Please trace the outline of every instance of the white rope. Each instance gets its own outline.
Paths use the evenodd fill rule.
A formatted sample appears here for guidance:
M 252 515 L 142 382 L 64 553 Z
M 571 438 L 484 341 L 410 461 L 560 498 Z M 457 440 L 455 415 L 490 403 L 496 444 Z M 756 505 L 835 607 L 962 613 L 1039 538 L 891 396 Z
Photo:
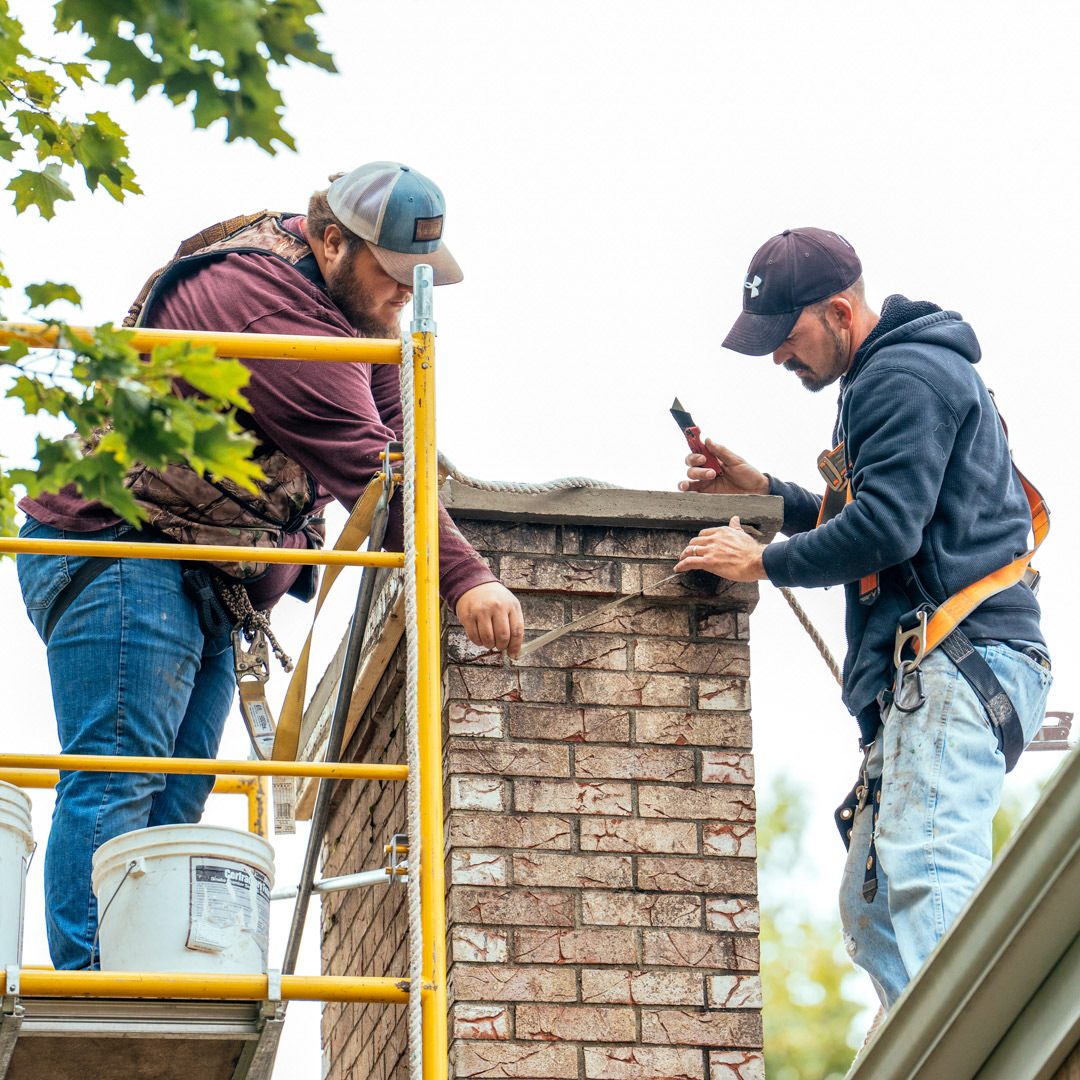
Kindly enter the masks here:
M 400 374 L 400 393 L 403 418 L 403 490 L 404 512 L 406 674 L 405 685 L 406 704 L 405 711 L 408 776 L 407 791 L 407 812 L 409 837 L 407 899 L 408 904 L 410 992 L 408 1006 L 409 1080 L 422 1080 L 422 1026 L 421 989 L 423 973 L 423 949 L 420 886 L 421 835 L 420 830 L 420 792 L 421 782 L 418 740 L 419 726 L 417 692 L 419 669 L 417 606 L 415 514 L 416 461 L 414 435 L 413 353 L 411 333 L 402 334 L 402 356 Z
M 466 486 L 482 490 L 523 494 L 541 494 L 548 491 L 587 488 L 612 489 L 620 489 L 620 485 L 584 477 L 568 477 L 537 484 L 530 484 L 511 481 L 484 481 L 464 473 L 455 466 L 443 453 L 439 451 L 438 458 L 440 472 Z

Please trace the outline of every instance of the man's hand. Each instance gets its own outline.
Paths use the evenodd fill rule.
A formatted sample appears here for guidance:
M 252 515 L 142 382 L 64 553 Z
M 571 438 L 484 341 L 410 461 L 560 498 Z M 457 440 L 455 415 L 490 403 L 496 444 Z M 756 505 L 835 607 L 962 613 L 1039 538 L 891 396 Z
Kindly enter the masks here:
M 706 456 L 690 453 L 685 459 L 689 480 L 679 483 L 679 490 L 716 494 L 758 494 L 767 495 L 769 491 L 769 481 L 767 477 L 730 450 L 708 439 L 704 439 L 705 445 L 721 464 L 721 472 L 705 467 Z
M 516 658 L 521 648 L 524 632 L 524 625 L 521 607 L 516 597 L 499 582 L 489 582 L 474 587 L 463 594 L 456 606 L 455 613 L 461 622 L 468 637 L 475 645 L 507 652 L 511 658 Z
M 677 572 L 702 569 L 729 580 L 746 582 L 767 579 L 762 560 L 764 546 L 743 531 L 738 517 L 732 517 L 728 526 L 704 529 L 683 552 L 680 561 L 674 568 Z

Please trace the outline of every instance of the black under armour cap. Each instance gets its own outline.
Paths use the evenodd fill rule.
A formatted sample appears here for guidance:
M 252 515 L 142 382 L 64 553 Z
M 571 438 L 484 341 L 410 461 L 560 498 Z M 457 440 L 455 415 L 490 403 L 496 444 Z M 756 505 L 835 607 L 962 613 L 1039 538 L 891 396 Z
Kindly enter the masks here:
M 743 310 L 723 342 L 722 346 L 747 355 L 766 355 L 777 350 L 790 333 L 804 308 L 845 290 L 862 275 L 862 265 L 852 246 L 838 233 L 808 227 L 784 231 L 761 246 L 752 259 L 743 287 Z

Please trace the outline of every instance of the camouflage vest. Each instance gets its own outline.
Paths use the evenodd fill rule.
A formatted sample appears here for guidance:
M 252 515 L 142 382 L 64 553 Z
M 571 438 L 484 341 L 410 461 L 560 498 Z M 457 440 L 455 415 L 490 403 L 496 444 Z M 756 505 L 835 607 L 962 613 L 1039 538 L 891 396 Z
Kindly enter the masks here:
M 284 534 L 304 532 L 310 547 L 322 548 L 326 529 L 314 506 L 317 489 L 315 480 L 280 448 L 269 446 L 251 458 L 262 470 L 266 478 L 257 482 L 258 493 L 254 495 L 228 480 L 213 481 L 185 464 L 171 464 L 161 471 L 136 464 L 125 480 L 137 503 L 147 512 L 150 526 L 177 542 L 253 547 L 282 547 Z M 312 281 L 322 281 L 311 247 L 282 228 L 281 215 L 265 211 L 216 224 L 183 242 L 171 261 L 148 279 L 124 321 L 124 326 L 140 326 L 157 298 L 176 281 L 226 253 L 256 253 L 280 259 Z M 265 563 L 222 562 L 210 564 L 240 582 L 263 575 L 269 566 Z M 291 592 L 307 600 L 314 594 L 315 575 L 304 572 Z

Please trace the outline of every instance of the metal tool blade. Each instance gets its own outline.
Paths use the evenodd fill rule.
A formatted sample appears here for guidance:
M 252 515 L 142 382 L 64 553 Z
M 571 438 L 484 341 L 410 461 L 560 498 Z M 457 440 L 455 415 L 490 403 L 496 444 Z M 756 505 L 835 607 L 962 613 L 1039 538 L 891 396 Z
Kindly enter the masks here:
M 524 657 L 575 629 L 591 622 L 626 603 L 640 597 L 646 592 L 682 576 L 679 572 L 649 585 L 639 591 L 620 598 L 613 602 L 579 617 L 524 644 L 519 652 L 518 659 Z
M 694 422 L 690 414 L 684 410 L 678 398 L 676 397 L 670 410 L 671 414 L 675 419 L 682 431 L 695 426 Z

